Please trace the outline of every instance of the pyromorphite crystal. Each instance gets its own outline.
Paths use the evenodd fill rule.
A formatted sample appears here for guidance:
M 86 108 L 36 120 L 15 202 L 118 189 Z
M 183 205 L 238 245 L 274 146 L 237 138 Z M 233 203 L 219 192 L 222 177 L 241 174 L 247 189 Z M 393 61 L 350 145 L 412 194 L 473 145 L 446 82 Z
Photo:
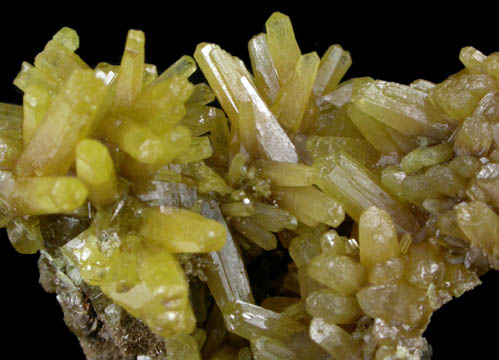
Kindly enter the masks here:
M 127 38 L 124 53 L 122 59 L 116 86 L 116 95 L 114 103 L 118 107 L 127 107 L 132 105 L 142 88 L 144 69 L 144 47 L 145 39 L 143 31 L 129 30 Z
M 305 112 L 308 104 L 308 100 L 312 92 L 313 80 L 315 79 L 319 63 L 319 56 L 315 53 L 311 53 L 300 56 L 294 70 L 288 79 L 282 84 L 275 102 L 272 106 L 272 111 L 276 116 L 279 122 L 288 133 L 294 134 L 300 129 Z
M 321 317 L 330 322 L 336 324 L 346 324 L 353 323 L 357 318 L 361 316 L 362 312 L 355 298 L 350 296 L 344 296 L 331 289 L 321 289 L 308 296 L 306 300 L 306 309 L 309 314 L 313 316 Z
M 344 152 L 333 152 L 331 156 L 317 158 L 314 162 L 314 166 L 317 170 L 319 174 L 316 181 L 317 185 L 327 194 L 344 204 L 346 212 L 358 222 L 362 212 L 372 206 L 376 206 L 388 212 L 394 219 L 396 224 L 405 231 L 414 232 L 419 228 L 419 224 L 412 213 L 389 194 L 381 187 L 378 177 Z
M 81 267 L 81 275 L 85 281 L 93 285 L 98 285 L 109 298 L 133 315 L 145 321 L 155 333 L 165 337 L 180 333 L 189 333 L 194 330 L 195 320 L 188 297 L 188 284 L 181 266 L 173 255 L 165 249 L 151 244 L 135 235 L 130 235 L 111 241 L 107 249 L 103 249 L 98 239 L 102 237 L 97 228 L 92 227 L 64 246 L 64 253 L 73 258 Z
M 116 174 L 111 156 L 107 148 L 97 140 L 86 139 L 79 142 L 76 148 L 76 168 L 78 177 L 83 181 L 89 190 L 89 197 L 91 201 L 98 205 L 106 205 L 116 199 L 118 194 Z
M 175 253 L 186 252 L 207 252 L 220 250 L 223 246 L 226 238 L 226 229 L 219 223 L 213 220 L 208 219 L 196 213 L 183 209 L 167 209 L 161 210 L 157 208 L 155 209 L 148 209 L 143 213 L 144 222 L 140 229 L 140 233 L 147 239 L 164 247 L 170 251 Z
M 29 215 L 56 214 L 75 211 L 84 204 L 88 194 L 88 190 L 80 180 L 74 177 L 65 176 L 55 177 L 20 177 L 16 179 L 12 177 L 10 173 L 4 172 L 2 182 L 2 195 L 8 202 L 12 212 L 18 215 Z
M 399 247 L 396 230 L 390 215 L 384 211 L 376 207 L 372 207 L 363 212 L 359 220 L 360 261 L 364 266 L 369 267 L 377 263 L 381 263 L 389 258 L 398 256 L 400 252 Z
M 352 62 L 350 52 L 335 44 L 322 53 L 301 54 L 289 16 L 274 12 L 265 24 L 265 31 L 248 41 L 251 74 L 244 62 L 213 43 L 200 43 L 193 54 L 184 55 L 159 75 L 155 65 L 145 63 L 145 34 L 139 30 L 129 30 L 120 66 L 102 62 L 92 69 L 74 53 L 81 43 L 75 31 L 65 27 L 55 34 L 31 65 L 25 61 L 13 83 L 23 92 L 22 106 L 0 103 L 0 226 L 6 228 L 13 247 L 20 253 L 33 254 L 40 250 L 40 282 L 47 291 L 56 292 L 66 323 L 78 338 L 88 359 L 158 360 L 391 359 L 421 359 L 429 350 L 423 335 L 433 311 L 481 283 L 478 277 L 491 268 L 499 269 L 499 53 L 488 55 L 468 46 L 458 56 L 465 68 L 438 84 L 420 79 L 406 85 L 364 77 L 342 81 Z M 199 68 L 207 82 L 193 84 L 189 77 Z
M 64 84 L 45 115 L 45 121 L 42 122 L 17 162 L 15 169 L 16 175 L 23 176 L 62 175 L 66 174 L 74 161 L 75 149 L 78 142 L 89 135 L 102 115 L 106 111 L 108 90 L 103 82 L 95 77 L 93 72 L 89 70 L 75 70 Z
M 365 281 L 365 270 L 363 266 L 348 256 L 326 255 L 322 255 L 314 258 L 308 266 L 308 272 L 311 277 L 324 285 L 345 295 L 349 295 L 354 294 L 361 288 Z
M 310 336 L 314 342 L 315 342 L 325 349 L 328 353 L 334 356 L 334 358 L 349 359 L 355 360 L 356 359 L 361 359 L 360 354 L 361 354 L 360 347 L 351 336 L 351 334 L 344 330 L 339 326 L 333 323 L 329 323 L 321 318 L 316 318 L 314 317 L 311 322 L 310 327 Z

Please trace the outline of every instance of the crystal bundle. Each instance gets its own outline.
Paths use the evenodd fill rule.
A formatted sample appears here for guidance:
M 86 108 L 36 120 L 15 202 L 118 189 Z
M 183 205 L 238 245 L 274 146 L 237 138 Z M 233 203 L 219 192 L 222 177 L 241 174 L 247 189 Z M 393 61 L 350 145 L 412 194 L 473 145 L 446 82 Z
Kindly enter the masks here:
M 213 43 L 199 43 L 192 57 L 186 54 L 159 75 L 156 66 L 146 62 L 144 32 L 129 30 L 120 66 L 101 62 L 93 69 L 76 54 L 80 41 L 75 31 L 66 27 L 57 32 L 31 64 L 25 61 L 14 83 L 23 93 L 23 106 L 0 103 L 0 226 L 6 228 L 13 247 L 22 254 L 39 253 L 40 283 L 47 292 L 56 293 L 68 327 L 78 338 L 87 359 L 193 360 L 348 359 L 428 359 L 432 353 L 423 335 L 433 312 L 449 301 L 480 284 L 479 276 L 499 266 L 499 53 L 485 55 L 471 47 L 462 48 L 459 57 L 464 69 L 437 84 L 421 79 L 406 85 L 367 78 L 343 79 L 353 60 L 340 45 L 331 45 L 321 57 L 316 53 L 301 54 L 289 17 L 275 12 L 265 23 L 265 32 L 255 36 L 248 43 L 250 66 Z M 192 83 L 188 78 L 200 70 L 206 82 Z

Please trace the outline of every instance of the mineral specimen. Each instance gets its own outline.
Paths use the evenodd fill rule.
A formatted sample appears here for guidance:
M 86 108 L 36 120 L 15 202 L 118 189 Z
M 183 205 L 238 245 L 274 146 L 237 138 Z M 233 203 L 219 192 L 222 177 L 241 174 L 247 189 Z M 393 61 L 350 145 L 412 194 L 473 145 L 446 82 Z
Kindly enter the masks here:
M 39 253 L 40 282 L 46 291 L 56 293 L 68 327 L 78 338 L 87 359 L 212 359 L 256 360 L 277 359 L 418 359 L 431 356 L 431 350 L 422 335 L 434 310 L 480 284 L 479 276 L 499 265 L 499 53 L 486 56 L 472 47 L 463 48 L 459 58 L 465 68 L 437 85 L 424 79 L 405 85 L 368 78 L 342 79 L 352 63 L 349 51 L 332 44 L 321 58 L 315 53 L 301 54 L 289 17 L 275 12 L 265 24 L 266 31 L 248 41 L 251 69 L 214 43 L 200 43 L 192 56 L 183 56 L 160 75 L 154 65 L 145 63 L 145 35 L 139 30 L 129 30 L 120 66 L 101 63 L 92 69 L 75 53 L 80 43 L 76 31 L 63 27 L 34 59 L 34 65 L 24 62 L 14 84 L 24 93 L 23 106 L 0 103 L 0 225 L 6 228 L 13 247 L 22 254 Z M 199 67 L 207 82 L 192 83 L 189 78 Z

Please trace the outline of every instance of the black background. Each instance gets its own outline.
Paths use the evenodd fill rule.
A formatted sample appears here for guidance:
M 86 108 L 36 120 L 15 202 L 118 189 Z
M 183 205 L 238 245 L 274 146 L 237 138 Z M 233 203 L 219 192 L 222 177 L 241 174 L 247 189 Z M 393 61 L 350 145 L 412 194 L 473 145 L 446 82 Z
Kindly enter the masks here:
M 321 56 L 329 45 L 338 43 L 351 52 L 353 64 L 346 77 L 366 76 L 404 83 L 420 78 L 438 82 L 462 68 L 457 56 L 461 47 L 471 45 L 487 54 L 499 50 L 497 24 L 491 16 L 494 11 L 482 4 L 454 5 L 460 8 L 437 8 L 437 3 L 405 2 L 401 5 L 387 6 L 378 3 L 368 6 L 358 3 L 347 5 L 331 2 L 302 2 L 297 10 L 279 6 L 252 7 L 248 2 L 231 2 L 228 8 L 218 3 L 210 3 L 201 8 L 192 3 L 179 4 L 171 1 L 159 7 L 146 3 L 105 6 L 101 4 L 74 3 L 56 6 L 45 5 L 38 9 L 28 5 L 2 12 L 0 24 L 0 101 L 21 104 L 22 94 L 11 84 L 23 61 L 32 62 L 35 56 L 56 31 L 65 25 L 74 28 L 80 35 L 80 48 L 77 52 L 91 67 L 102 61 L 119 64 L 127 30 L 133 28 L 144 30 L 146 35 L 146 61 L 157 65 L 160 72 L 184 54 L 192 55 L 197 43 L 204 41 L 217 43 L 249 64 L 247 41 L 254 35 L 264 30 L 264 23 L 273 11 L 280 10 L 291 17 L 302 52 L 317 51 Z M 64 326 L 61 312 L 54 295 L 44 293 L 38 282 L 37 255 L 19 255 L 11 248 L 3 229 L 0 244 L 1 328 L 2 358 L 9 354 L 16 359 L 84 359 L 76 339 Z M 499 283 L 499 273 L 490 272 L 482 278 L 485 284 L 451 302 L 435 313 L 426 333 L 427 338 L 434 348 L 434 359 L 496 358 L 496 337 L 494 326 L 499 320 L 497 287 Z

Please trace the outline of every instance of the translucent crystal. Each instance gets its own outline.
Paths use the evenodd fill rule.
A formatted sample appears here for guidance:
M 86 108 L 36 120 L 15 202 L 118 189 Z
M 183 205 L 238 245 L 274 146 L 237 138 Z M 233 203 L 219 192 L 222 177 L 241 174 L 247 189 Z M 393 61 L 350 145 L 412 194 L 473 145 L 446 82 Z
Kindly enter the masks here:
M 14 84 L 22 91 L 26 91 L 30 86 L 38 86 L 46 89 L 52 95 L 57 93 L 60 89 L 60 85 L 46 73 L 26 62 L 23 62 L 20 71 L 14 80 Z
M 23 101 L 24 108 L 23 125 L 23 138 L 26 145 L 30 141 L 37 129 L 40 125 L 46 113 L 52 104 L 53 98 L 47 89 L 36 84 L 27 88 L 24 94 Z
M 208 255 L 211 261 L 205 270 L 207 278 L 207 283 L 219 307 L 223 309 L 226 303 L 232 301 L 241 300 L 250 303 L 254 302 L 245 265 L 237 247 L 225 221 L 219 209 L 215 203 L 211 203 L 203 205 L 202 212 L 203 215 L 222 224 L 227 231 L 227 233 L 224 247 L 216 252 L 210 252 Z
M 486 69 L 489 74 L 493 76 L 497 79 L 499 79 L 499 69 L 498 71 L 499 65 L 499 54 L 496 52 L 491 54 L 484 60 L 484 64 Z
M 207 105 L 215 100 L 215 96 L 213 92 L 209 86 L 205 83 L 194 84 L 192 95 L 189 98 L 186 103 L 189 104 Z
M 241 217 L 250 216 L 254 214 L 255 210 L 254 206 L 250 203 L 249 204 L 242 202 L 232 202 L 230 203 L 225 203 L 221 205 L 221 210 L 226 216 L 235 217 L 233 216 Z
M 192 57 L 187 55 L 183 55 L 163 72 L 154 83 L 155 85 L 175 77 L 187 79 L 189 77 L 194 73 L 197 67 L 195 62 Z
M 43 51 L 36 56 L 34 63 L 36 69 L 45 74 L 39 77 L 43 77 L 46 76 L 59 86 L 64 84 L 74 71 L 89 70 L 89 66 L 78 57 L 74 52 L 76 46 L 78 41 L 77 36 L 70 28 L 64 28 L 55 34 L 52 40 L 47 43 Z
M 404 274 L 405 263 L 406 263 L 405 259 L 400 257 L 394 257 L 386 259 L 386 261 L 377 263 L 369 269 L 368 274 L 368 281 L 373 284 L 379 285 L 387 283 L 395 283 L 399 281 Z M 407 252 L 406 246 L 403 247 L 403 243 L 401 240 L 400 244 L 401 252 L 403 252 L 402 249 L 403 249 Z
M 493 135 L 491 125 L 483 115 L 471 115 L 465 119 L 461 127 L 457 133 L 454 148 L 457 154 L 462 154 L 479 156 L 487 153 L 493 141 Z
M 467 68 L 472 69 L 480 69 L 483 63 L 487 57 L 482 53 L 476 49 L 470 46 L 462 48 L 459 55 L 459 59 Z
M 249 53 L 252 67 L 252 71 L 255 77 L 255 84 L 258 89 L 269 105 L 273 104 L 278 94 L 280 86 L 278 77 L 277 76 L 270 52 L 266 34 L 262 33 L 252 38 L 248 44 Z
M 348 256 L 328 255 L 322 255 L 313 259 L 307 267 L 309 275 L 315 280 L 344 295 L 351 295 L 357 292 L 363 285 L 366 279 L 364 267 L 360 264 Z
M 189 139 L 189 141 L 182 141 L 182 145 L 187 143 L 187 148 L 180 153 L 180 155 L 174 158 L 174 162 L 182 164 L 203 160 L 212 156 L 213 152 L 213 149 L 207 136 L 198 137 L 190 139 L 190 135 L 188 138 L 187 134 L 181 138 Z
M 15 217 L 6 226 L 9 239 L 12 245 L 16 250 L 18 252 L 22 254 L 34 254 L 43 247 L 43 238 L 38 225 L 35 219 L 31 218 Z
M 251 346 L 253 355 L 255 359 L 267 360 L 274 359 L 278 360 L 297 359 L 296 355 L 289 349 L 285 345 L 274 339 L 265 337 L 261 337 L 251 342 Z
M 301 55 L 299 47 L 296 41 L 292 25 L 289 17 L 279 12 L 274 12 L 265 24 L 265 26 L 267 33 L 267 40 L 269 49 L 275 69 L 278 75 L 280 84 L 284 84 L 293 73 Z
M 412 285 L 419 288 L 426 289 L 430 286 L 430 283 L 439 284 L 445 271 L 445 265 L 436 248 L 427 243 L 419 243 L 421 244 L 416 244 L 411 247 L 408 252 L 409 260 L 407 263 L 405 270 L 405 276 L 408 282 Z
M 134 119 L 124 116 L 114 114 L 105 119 L 107 127 L 105 131 L 108 138 L 134 159 L 141 163 L 145 164 L 152 165 L 160 161 L 164 151 L 164 146 L 159 136 L 155 134 L 153 130 L 146 125 Z
M 401 161 L 401 166 L 402 170 L 408 174 L 414 173 L 421 169 L 421 168 L 437 164 L 447 161 L 451 159 L 453 155 L 453 150 L 451 144 L 442 144 L 434 146 L 428 147 L 418 148 L 414 150 L 405 156 Z
M 152 64 L 144 64 L 144 65 L 143 86 L 141 87 L 145 88 L 158 78 L 158 75 L 156 66 Z
M 464 265 L 460 264 L 450 264 L 446 266 L 444 280 L 449 286 L 452 295 L 456 297 L 460 296 L 467 291 L 471 290 L 477 285 L 481 284 L 481 282 L 477 275 L 473 272 L 467 269 Z
M 428 177 L 423 174 L 417 174 L 419 175 L 406 176 L 400 183 L 400 194 L 403 199 L 414 204 L 422 204 L 423 201 L 428 198 L 439 198 L 441 195 L 439 191 L 432 186 L 432 182 L 430 177 Z M 438 182 L 439 178 L 437 177 L 435 180 Z
M 316 175 L 315 171 L 312 167 L 302 164 L 297 164 L 272 161 L 259 161 L 257 165 L 262 176 L 270 179 L 273 185 L 278 186 L 310 186 L 313 184 L 315 175 Z
M 65 84 L 47 112 L 46 119 L 36 131 L 28 145 L 20 157 L 15 168 L 16 174 L 24 176 L 65 175 L 75 158 L 75 149 L 79 141 L 86 137 L 95 126 L 101 115 L 109 105 L 106 101 L 106 94 L 108 90 L 103 82 L 95 77 L 91 70 L 80 70 L 73 73 Z
M 331 45 L 322 57 L 316 79 L 314 85 L 314 94 L 318 95 L 327 94 L 333 91 L 339 83 L 342 78 L 351 65 L 352 63 L 351 57 L 349 52 L 342 49 L 341 45 Z
M 337 325 L 328 322 L 321 318 L 313 318 L 310 327 L 310 335 L 311 339 L 322 347 L 330 354 L 337 358 L 353 360 L 356 359 L 361 359 L 360 349 L 350 334 Z
M 305 304 L 303 300 L 299 300 L 287 306 L 282 309 L 282 313 L 284 316 L 293 320 L 298 320 L 305 319 L 306 317 Z
M 15 212 L 21 215 L 31 215 L 54 214 L 70 212 L 74 211 L 81 207 L 87 198 L 88 191 L 80 179 L 69 177 L 26 177 L 17 179 L 8 195 L 8 199 L 12 204 Z
M 449 166 L 441 165 L 435 165 L 428 169 L 425 173 L 425 177 L 429 180 L 429 184 L 433 189 L 437 191 L 441 194 L 449 196 L 456 196 L 465 189 L 466 185 L 466 181 L 460 177 L 458 173 Z
M 129 114 L 145 123 L 158 135 L 163 134 L 179 122 L 186 113 L 184 104 L 193 92 L 193 86 L 186 78 L 180 77 L 173 77 L 166 80 L 154 82 L 139 93 L 128 112 Z
M 322 250 L 320 246 L 319 241 L 317 234 L 311 233 L 307 233 L 298 236 L 292 239 L 289 248 L 289 252 L 291 257 L 295 263 L 297 267 L 301 267 L 306 265 L 310 263 L 313 259 L 321 254 Z
M 226 325 L 228 330 L 249 340 L 254 341 L 263 336 L 278 340 L 285 340 L 290 336 L 301 331 L 305 328 L 302 324 L 287 318 L 279 314 L 261 307 L 240 301 L 228 302 L 224 307 L 223 312 Z
M 276 236 L 272 233 L 264 229 L 260 226 L 256 224 L 252 219 L 244 218 L 234 218 L 231 220 L 231 224 L 234 228 L 236 230 L 243 235 L 265 250 L 271 250 L 277 248 L 277 240 Z
M 227 164 L 229 157 L 229 148 L 230 130 L 229 130 L 227 118 L 224 116 L 215 118 L 210 124 L 210 141 L 212 145 L 213 151 L 212 160 L 219 164 Z
M 188 298 L 188 284 L 183 271 L 175 257 L 163 248 L 145 246 L 140 238 L 133 235 L 123 238 L 120 245 L 116 244 L 106 249 L 99 244 L 100 240 L 95 235 L 97 229 L 93 227 L 64 246 L 64 250 L 80 265 L 82 277 L 88 282 L 100 286 L 101 290 L 115 302 L 123 307 L 130 313 L 146 322 L 154 332 L 166 337 L 181 333 L 186 334 L 192 332 L 195 326 L 195 319 Z
M 357 92 L 352 99 L 354 104 L 362 111 L 372 116 L 378 120 L 406 135 L 423 135 L 442 139 L 449 135 L 451 129 L 446 118 L 439 113 L 430 103 L 427 93 L 411 87 L 403 85 L 381 81 L 367 82 L 363 87 L 359 88 Z
M 338 235 L 338 233 L 334 230 L 330 230 L 322 235 L 320 239 L 320 244 L 321 248 L 324 253 L 340 255 L 348 255 L 348 239 L 344 237 Z
M 393 218 L 395 223 L 403 229 L 409 232 L 415 231 L 419 226 L 413 215 L 381 187 L 379 179 L 372 173 L 359 163 L 343 152 L 338 153 L 324 158 L 317 159 L 314 164 L 319 173 L 319 180 L 317 185 L 325 192 L 329 195 L 343 203 L 346 211 L 352 218 L 358 221 L 362 212 L 366 209 L 372 206 L 376 206 L 388 212 Z
M 466 155 L 457 155 L 450 161 L 449 166 L 459 173 L 458 174 L 464 178 L 470 178 L 474 176 L 481 166 L 480 161 L 476 158 L 472 156 Z
M 220 117 L 224 117 L 223 112 L 217 108 L 195 104 L 190 104 L 185 107 L 185 115 L 181 119 L 179 123 L 188 128 L 193 136 L 200 136 L 205 134 L 210 131 L 210 125 L 216 118 Z
M 74 53 L 81 43 L 74 29 L 61 28 L 35 58 L 34 66 L 24 61 L 14 83 L 23 93 L 23 106 L 0 103 L 0 226 L 6 228 L 13 248 L 20 253 L 33 254 L 40 250 L 40 282 L 45 290 L 56 294 L 67 326 L 77 337 L 87 358 L 148 360 L 181 359 L 241 360 L 262 359 L 417 359 L 429 357 L 428 344 L 422 336 L 434 311 L 480 284 L 480 276 L 492 268 L 499 269 L 499 123 L 499 52 L 486 55 L 471 47 L 462 48 L 459 59 L 465 68 L 438 84 L 421 78 L 405 85 L 364 77 L 340 82 L 351 64 L 350 54 L 339 45 L 331 45 L 320 60 L 316 53 L 301 54 L 289 16 L 274 12 L 265 25 L 265 32 L 253 37 L 248 44 L 252 74 L 242 61 L 214 44 L 199 43 L 193 57 L 185 54 L 158 75 L 161 66 L 145 63 L 145 34 L 139 30 L 129 30 L 120 66 L 102 62 L 92 69 Z
M 289 229 L 292 230 L 296 228 L 298 223 L 295 217 L 287 211 L 261 202 L 257 202 L 254 204 L 255 210 L 255 214 L 251 215 L 251 220 L 264 229 L 271 232 L 279 232 L 285 229 Z
M 143 31 L 133 30 L 129 30 L 126 41 L 125 50 L 121 62 L 119 74 L 117 80 L 115 101 L 114 102 L 116 107 L 124 107 L 131 106 L 133 102 L 142 89 L 144 69 L 144 57 L 145 37 Z
M 376 165 L 379 159 L 379 155 L 375 149 L 366 141 L 364 139 L 360 139 L 347 137 L 336 137 L 330 136 L 324 137 L 314 136 L 310 136 L 307 140 L 306 146 L 308 150 L 313 158 L 325 157 L 334 152 L 343 151 L 350 155 L 366 167 L 376 171 Z
M 190 169 L 193 171 L 197 181 L 198 181 L 198 188 L 200 193 L 206 193 L 212 191 L 214 191 L 222 195 L 229 194 L 233 189 L 229 186 L 228 186 L 224 179 L 202 161 L 198 161 L 190 163 Z
M 321 111 L 315 125 L 318 135 L 323 136 L 334 136 L 354 138 L 362 138 L 363 136 L 348 114 L 347 110 L 348 104 L 342 108 L 338 109 L 334 108 Z M 347 87 L 345 84 L 343 87 Z
M 473 201 L 468 203 L 464 202 L 456 206 L 457 220 L 459 227 L 463 232 L 468 240 L 475 246 L 480 247 L 484 252 L 490 256 L 496 255 L 497 249 L 497 241 L 499 238 L 499 218 L 495 212 L 485 204 L 483 202 Z
M 497 208 L 499 208 L 499 163 L 490 163 L 483 166 L 477 174 L 476 177 L 476 181 L 479 187 L 488 197 L 493 205 Z
M 348 116 L 360 132 L 371 145 L 380 153 L 386 155 L 391 155 L 397 157 L 401 156 L 414 148 L 416 144 L 414 138 L 403 134 L 395 129 L 388 126 L 374 117 L 367 113 L 354 103 L 352 103 L 348 112 Z M 356 79 L 354 85 L 358 83 L 360 87 L 365 82 L 364 80 Z
M 23 150 L 23 135 L 21 129 L 23 119 L 21 107 L 0 103 L 0 168 L 7 170 L 14 168 L 16 162 Z
M 378 263 L 383 262 L 392 257 L 398 256 L 400 251 L 395 227 L 389 214 L 383 210 L 376 207 L 371 207 L 363 212 L 359 220 L 360 263 L 368 268 Z
M 174 253 L 197 252 L 207 252 L 220 250 L 224 246 L 227 235 L 226 230 L 220 223 L 184 209 L 165 209 L 153 208 L 144 213 L 144 217 L 143 224 L 140 229 L 140 234 L 150 241 L 162 246 Z
M 300 56 L 293 72 L 281 86 L 276 99 L 271 109 L 281 125 L 289 134 L 294 134 L 300 129 L 302 120 L 308 104 L 308 100 L 312 93 L 312 87 L 316 76 L 319 63 L 319 58 L 316 53 L 311 53 Z
M 301 187 L 276 187 L 273 191 L 275 198 L 279 206 L 289 211 L 296 216 L 298 220 L 310 226 L 315 226 L 319 223 L 324 223 L 334 227 L 339 226 L 343 221 L 345 217 L 345 211 L 343 205 L 333 198 L 311 186 L 305 186 Z
M 482 96 L 488 91 L 494 88 L 494 84 L 495 80 L 491 76 L 483 74 L 472 74 L 465 72 L 461 72 L 450 77 L 446 80 L 436 86 L 432 91 L 431 98 L 437 104 L 450 116 L 454 119 L 461 121 L 471 114 L 475 109 Z
M 371 285 L 365 287 L 358 292 L 356 296 L 360 306 L 364 313 L 374 318 L 380 318 L 389 321 L 399 321 L 411 325 L 416 325 L 424 319 L 426 299 L 426 292 L 408 285 L 402 282 L 397 284 Z
M 113 162 L 108 150 L 104 145 L 99 142 L 94 140 L 87 139 L 79 142 L 76 148 L 76 168 L 78 176 L 85 184 L 89 192 L 89 198 L 96 204 L 101 205 L 105 205 L 116 199 L 118 195 L 117 180 Z
M 306 310 L 309 315 L 316 317 L 321 317 L 326 321 L 335 324 L 348 324 L 352 323 L 361 316 L 362 312 L 355 297 L 342 295 L 331 289 L 321 289 L 309 295 L 306 300 Z
M 251 101 L 254 120 L 247 124 L 255 124 L 257 131 L 257 139 L 263 148 L 266 154 L 271 160 L 289 162 L 298 162 L 295 148 L 263 100 L 258 93 L 251 80 L 249 74 L 242 64 L 223 51 L 217 45 L 202 43 L 196 50 L 195 57 L 200 67 L 214 91 L 220 103 L 231 120 L 237 125 L 239 116 L 239 107 L 245 103 Z M 245 129 L 239 126 L 239 132 L 244 133 Z
M 168 358 L 175 359 L 198 360 L 202 359 L 201 355 L 199 351 L 198 344 L 195 338 L 190 335 L 182 334 L 180 335 L 175 335 L 171 337 L 165 339 L 165 344 L 168 350 Z

